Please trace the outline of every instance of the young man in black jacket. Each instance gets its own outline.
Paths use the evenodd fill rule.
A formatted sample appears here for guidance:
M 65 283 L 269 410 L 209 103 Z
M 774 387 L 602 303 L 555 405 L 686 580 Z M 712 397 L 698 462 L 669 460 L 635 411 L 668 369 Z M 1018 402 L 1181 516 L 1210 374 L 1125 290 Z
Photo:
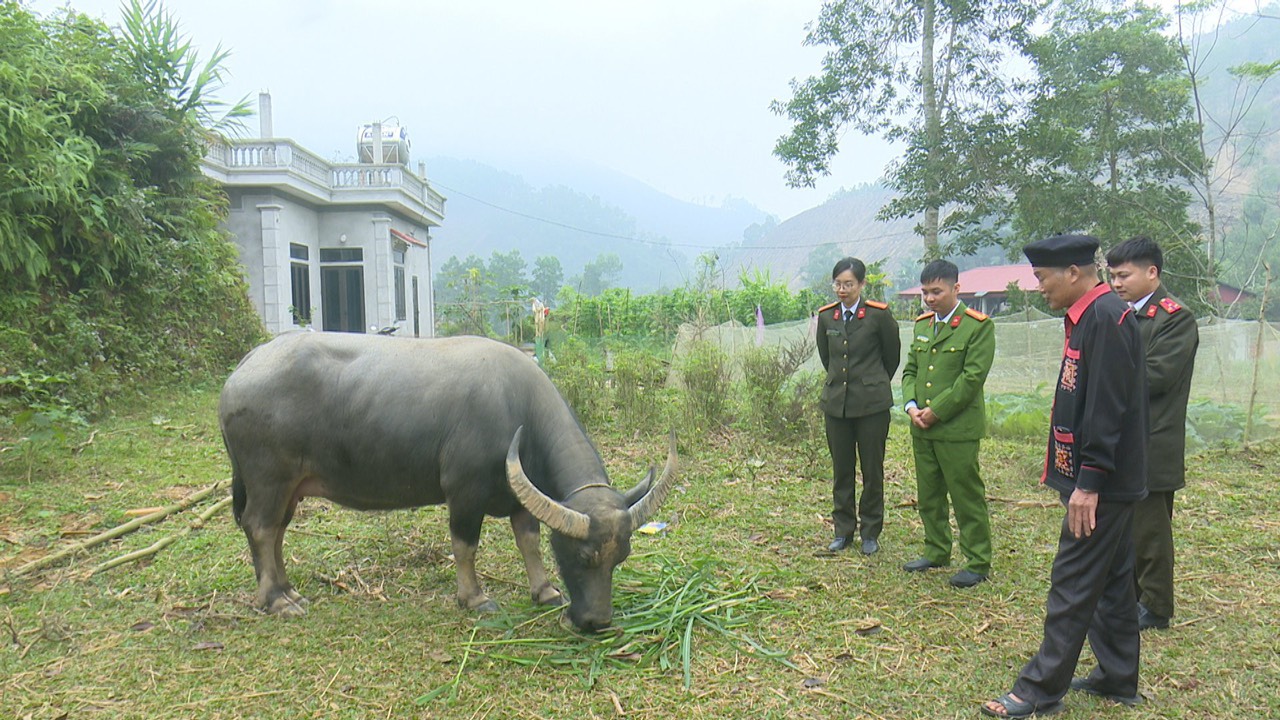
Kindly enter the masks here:
M 1099 241 L 1084 235 L 1059 235 L 1027 245 L 1023 251 L 1034 268 L 1040 291 L 1053 309 L 1066 309 L 1065 328 L 1066 338 L 1052 412 L 1043 482 L 1058 491 L 1067 510 L 1053 567 L 1041 648 L 1023 669 L 1012 691 L 981 706 L 986 715 L 1016 718 L 1050 714 L 1062 708 L 1061 698 L 1072 688 L 1130 705 L 1139 703 L 1138 680 L 1140 638 L 1134 580 L 1134 549 L 1131 535 L 1135 503 L 1146 497 L 1148 411 L 1143 346 L 1132 308 L 1099 279 L 1095 257 Z M 1086 635 L 1099 665 L 1085 678 L 1072 679 Z

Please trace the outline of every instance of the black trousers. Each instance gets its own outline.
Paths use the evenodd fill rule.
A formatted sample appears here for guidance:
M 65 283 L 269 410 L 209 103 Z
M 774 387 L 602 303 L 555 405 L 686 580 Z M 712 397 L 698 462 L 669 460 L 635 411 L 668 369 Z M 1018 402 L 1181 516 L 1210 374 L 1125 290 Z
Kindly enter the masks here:
M 890 414 L 887 410 L 856 418 L 839 418 L 824 414 L 827 441 L 833 462 L 833 519 L 836 537 L 851 537 L 861 529 L 860 535 L 864 539 L 877 539 L 882 531 L 884 512 L 883 469 Z M 863 494 L 855 515 L 856 489 L 856 469 L 860 463 L 863 479 Z
M 1075 539 L 1070 533 L 1064 516 L 1057 553 L 1052 569 L 1042 644 L 1037 655 L 1026 664 L 1012 691 L 1023 700 L 1039 706 L 1058 701 L 1068 692 L 1086 636 L 1099 665 L 1089 676 L 1097 688 L 1111 694 L 1130 696 L 1137 695 L 1140 645 L 1134 578 L 1134 548 L 1132 539 L 1133 503 L 1099 502 L 1095 529 L 1089 537 Z
M 1155 614 L 1168 618 L 1174 616 L 1174 547 L 1172 531 L 1172 521 L 1174 505 L 1174 491 L 1150 492 L 1146 499 L 1136 503 L 1133 530 L 1136 563 L 1135 572 L 1138 600 Z

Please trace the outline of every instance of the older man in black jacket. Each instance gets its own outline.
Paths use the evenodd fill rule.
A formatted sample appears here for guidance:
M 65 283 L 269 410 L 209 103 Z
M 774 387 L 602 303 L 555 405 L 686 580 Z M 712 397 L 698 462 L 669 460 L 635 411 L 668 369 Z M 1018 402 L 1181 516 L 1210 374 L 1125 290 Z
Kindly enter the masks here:
M 1053 407 L 1043 481 L 1059 493 L 1067 509 L 1052 570 L 1041 648 L 1022 671 L 1012 691 L 981 706 L 986 715 L 1017 718 L 1054 713 L 1062 707 L 1061 698 L 1072 688 L 1130 705 L 1138 703 L 1139 632 L 1134 581 L 1134 549 L 1131 535 L 1135 503 L 1146 497 L 1148 411 L 1143 346 L 1132 308 L 1098 278 L 1096 238 L 1065 234 L 1027 245 L 1023 251 L 1034 268 L 1041 292 L 1053 309 L 1066 309 L 1064 349 Z M 1099 665 L 1088 677 L 1072 679 L 1086 636 Z

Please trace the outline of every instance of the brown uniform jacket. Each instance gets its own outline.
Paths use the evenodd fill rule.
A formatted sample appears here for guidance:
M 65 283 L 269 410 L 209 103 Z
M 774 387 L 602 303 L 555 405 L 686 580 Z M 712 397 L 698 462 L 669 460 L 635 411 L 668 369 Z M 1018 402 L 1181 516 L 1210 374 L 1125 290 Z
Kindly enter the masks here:
M 1193 315 L 1160 286 L 1145 305 L 1134 310 L 1144 344 L 1149 392 L 1150 439 L 1148 445 L 1148 489 L 1153 492 L 1175 491 L 1185 486 L 1185 465 L 1186 413 L 1198 342 L 1198 329 Z
M 829 416 L 846 418 L 861 417 L 889 409 L 893 404 L 891 380 L 901 361 L 901 343 L 897 325 L 886 304 L 862 298 L 853 319 L 846 321 L 839 316 L 843 307 L 837 302 L 819 309 L 816 338 L 818 353 L 827 374 L 821 398 L 821 407 Z

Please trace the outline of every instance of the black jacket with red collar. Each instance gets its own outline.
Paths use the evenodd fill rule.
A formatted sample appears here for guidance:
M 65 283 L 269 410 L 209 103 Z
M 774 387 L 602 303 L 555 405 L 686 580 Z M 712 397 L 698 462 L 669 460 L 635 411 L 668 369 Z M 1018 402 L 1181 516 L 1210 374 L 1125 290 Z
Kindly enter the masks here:
M 1146 497 L 1148 416 L 1146 368 L 1141 334 L 1131 308 L 1102 282 L 1069 308 L 1065 322 L 1067 336 L 1053 407 L 1044 482 L 1065 495 L 1077 488 L 1099 492 L 1100 501 L 1137 501 Z

